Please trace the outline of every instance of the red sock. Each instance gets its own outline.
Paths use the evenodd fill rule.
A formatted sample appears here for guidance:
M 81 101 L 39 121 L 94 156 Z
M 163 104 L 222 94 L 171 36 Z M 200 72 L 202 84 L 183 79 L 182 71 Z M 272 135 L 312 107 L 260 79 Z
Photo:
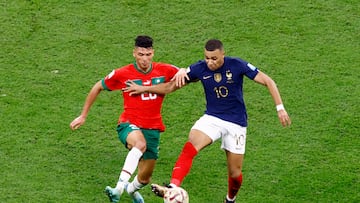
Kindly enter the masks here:
M 198 152 L 192 144 L 191 142 L 186 142 L 183 148 L 181 153 L 178 158 L 173 169 L 172 175 L 171 182 L 172 183 L 178 186 L 180 186 L 182 182 L 185 177 L 189 172 L 191 168 L 194 157 L 196 156 Z
M 232 199 L 235 197 L 239 190 L 241 186 L 242 182 L 242 173 L 238 176 L 240 177 L 234 178 L 228 177 L 228 197 Z

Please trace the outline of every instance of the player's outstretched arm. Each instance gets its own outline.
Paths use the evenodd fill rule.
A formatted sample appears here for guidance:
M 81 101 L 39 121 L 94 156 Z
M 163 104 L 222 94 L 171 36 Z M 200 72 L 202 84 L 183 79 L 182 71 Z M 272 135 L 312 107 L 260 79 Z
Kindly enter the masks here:
M 172 81 L 155 85 L 149 86 L 145 86 L 139 85 L 132 81 L 128 81 L 127 84 L 128 86 L 122 89 L 125 92 L 129 92 L 129 94 L 130 96 L 138 94 L 140 94 L 148 92 L 159 94 L 165 94 L 170 93 L 180 88 L 181 87 L 177 87 L 175 81 Z
M 260 71 L 259 72 L 255 78 L 254 77 L 254 81 L 263 85 L 267 87 L 273 99 L 277 109 L 278 115 L 279 120 L 284 127 L 288 126 L 291 124 L 291 120 L 289 116 L 284 107 L 280 94 L 275 82 L 268 76 L 264 73 Z
M 82 125 L 84 124 L 88 113 L 92 105 L 96 99 L 98 95 L 103 89 L 102 84 L 101 86 L 101 81 L 100 81 L 96 83 L 90 91 L 85 101 L 81 115 L 76 118 L 70 123 L 70 127 L 72 130 L 76 130 L 77 129 Z

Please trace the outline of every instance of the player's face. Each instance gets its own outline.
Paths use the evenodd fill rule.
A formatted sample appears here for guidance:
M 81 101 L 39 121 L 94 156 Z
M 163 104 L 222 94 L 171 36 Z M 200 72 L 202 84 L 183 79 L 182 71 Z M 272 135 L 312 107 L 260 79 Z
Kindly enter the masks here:
M 145 71 L 149 68 L 151 67 L 152 60 L 154 55 L 154 49 L 152 48 L 134 47 L 136 48 L 133 51 L 133 55 L 137 64 L 137 66 L 141 69 Z
M 207 51 L 206 48 L 204 53 L 205 57 L 205 60 L 209 69 L 213 71 L 217 70 L 218 69 L 223 65 L 224 61 L 224 50 L 217 49 L 213 51 Z

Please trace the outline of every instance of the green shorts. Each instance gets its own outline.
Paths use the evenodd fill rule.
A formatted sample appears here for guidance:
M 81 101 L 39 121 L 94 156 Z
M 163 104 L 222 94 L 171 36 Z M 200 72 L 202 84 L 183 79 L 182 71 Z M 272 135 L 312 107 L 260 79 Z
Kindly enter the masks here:
M 122 123 L 117 126 L 118 137 L 121 142 L 127 147 L 127 143 L 126 140 L 129 133 L 135 130 L 141 130 L 145 138 L 146 142 L 146 150 L 144 153 L 142 158 L 146 160 L 149 159 L 153 159 L 157 160 L 158 158 L 159 150 L 160 136 L 160 132 L 159 130 L 145 129 L 138 128 L 138 127 L 129 123 Z

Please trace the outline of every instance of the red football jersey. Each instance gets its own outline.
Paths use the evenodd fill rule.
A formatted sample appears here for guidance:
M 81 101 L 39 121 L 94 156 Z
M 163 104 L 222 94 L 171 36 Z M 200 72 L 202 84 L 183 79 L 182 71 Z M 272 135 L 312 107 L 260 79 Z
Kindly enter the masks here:
M 157 129 L 161 131 L 166 130 L 162 120 L 161 111 L 162 103 L 165 95 L 161 95 L 152 93 L 145 93 L 138 95 L 129 96 L 129 93 L 123 92 L 124 104 L 124 112 L 120 115 L 118 123 L 128 122 L 137 126 L 140 128 L 153 129 Z M 120 90 L 125 87 L 127 81 L 132 81 L 139 85 L 149 86 L 170 81 L 171 78 L 178 72 L 178 67 L 168 64 L 153 62 L 149 71 L 145 73 L 136 66 L 136 64 L 130 64 L 114 70 L 102 80 L 102 84 L 105 89 L 111 91 L 116 90 Z

